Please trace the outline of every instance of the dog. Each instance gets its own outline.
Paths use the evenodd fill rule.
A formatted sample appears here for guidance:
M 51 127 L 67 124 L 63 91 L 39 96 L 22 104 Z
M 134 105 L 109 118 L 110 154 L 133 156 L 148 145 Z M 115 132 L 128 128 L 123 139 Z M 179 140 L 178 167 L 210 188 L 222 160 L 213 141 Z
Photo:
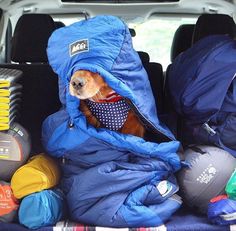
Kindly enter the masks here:
M 117 94 L 104 80 L 100 74 L 92 72 L 85 70 L 79 70 L 74 73 L 71 78 L 69 86 L 69 91 L 71 95 L 77 97 L 80 101 L 80 111 L 86 116 L 87 122 L 97 128 L 105 127 L 111 130 L 115 130 L 124 134 L 129 134 L 143 138 L 145 134 L 145 129 L 138 117 L 129 106 L 125 101 L 124 98 Z

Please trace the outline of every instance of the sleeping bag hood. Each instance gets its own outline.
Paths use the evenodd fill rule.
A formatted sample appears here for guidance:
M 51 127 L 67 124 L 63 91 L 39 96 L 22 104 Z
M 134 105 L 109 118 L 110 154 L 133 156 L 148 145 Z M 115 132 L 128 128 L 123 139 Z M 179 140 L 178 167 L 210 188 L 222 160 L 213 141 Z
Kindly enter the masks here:
M 47 152 L 54 157 L 64 157 L 62 187 L 67 199 L 70 215 L 73 220 L 89 224 L 103 226 L 120 227 L 155 226 L 163 224 L 180 205 L 181 201 L 173 197 L 178 189 L 173 173 L 180 168 L 180 160 L 177 154 L 180 144 L 174 137 L 167 127 L 158 120 L 154 99 L 147 74 L 136 51 L 132 48 L 132 40 L 128 27 L 119 18 L 112 16 L 98 16 L 90 19 L 81 21 L 54 31 L 49 40 L 47 50 L 49 62 L 53 69 L 59 76 L 59 94 L 63 106 L 61 110 L 50 116 L 43 122 L 42 140 Z M 71 77 L 76 70 L 87 70 L 98 73 L 102 76 L 111 88 L 126 99 L 132 108 L 137 112 L 144 124 L 158 136 L 157 142 L 148 142 L 142 138 L 117 132 L 104 128 L 95 128 L 87 122 L 85 117 L 79 109 L 80 100 L 69 93 L 69 83 Z M 160 184 L 160 191 L 156 186 Z
M 138 54 L 133 48 L 132 43 L 132 39 L 128 27 L 118 18 L 110 16 L 99 16 L 73 24 L 69 27 L 65 27 L 55 31 L 49 40 L 48 45 L 48 56 L 49 62 L 55 72 L 59 75 L 60 81 L 60 100 L 65 103 L 65 97 L 70 79 L 74 72 L 83 69 L 98 73 L 103 77 L 110 87 L 120 95 L 130 100 L 135 108 L 138 110 L 141 116 L 145 117 L 146 125 L 158 131 L 162 138 L 166 140 L 175 139 L 169 131 L 158 119 L 154 99 L 147 74 L 142 64 Z

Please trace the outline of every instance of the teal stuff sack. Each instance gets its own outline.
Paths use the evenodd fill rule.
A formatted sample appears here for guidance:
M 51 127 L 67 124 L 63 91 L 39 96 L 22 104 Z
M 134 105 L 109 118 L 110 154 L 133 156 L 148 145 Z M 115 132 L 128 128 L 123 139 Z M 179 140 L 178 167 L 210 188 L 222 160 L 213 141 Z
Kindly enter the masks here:
M 59 190 L 45 190 L 40 192 L 31 194 L 23 199 L 20 205 L 19 211 L 18 216 L 19 214 L 19 222 L 23 225 L 31 229 L 37 229 L 46 226 L 48 226 L 56 224 L 62 217 L 64 209 L 64 198 L 63 193 Z

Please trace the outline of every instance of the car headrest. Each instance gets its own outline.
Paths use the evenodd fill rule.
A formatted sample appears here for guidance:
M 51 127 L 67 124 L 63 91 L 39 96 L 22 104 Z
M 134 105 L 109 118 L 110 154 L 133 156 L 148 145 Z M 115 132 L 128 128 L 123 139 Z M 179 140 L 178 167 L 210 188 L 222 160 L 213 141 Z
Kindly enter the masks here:
M 194 30 L 193 37 L 193 44 L 202 38 L 203 38 L 210 35 L 221 34 L 228 34 L 232 39 L 235 35 L 235 24 L 233 18 L 228 15 L 222 14 L 202 14 L 198 19 Z
M 192 38 L 195 24 L 184 24 L 179 26 L 174 35 L 172 44 L 171 49 L 171 62 L 182 52 L 186 50 L 191 47 L 192 42 Z
M 53 20 L 50 15 L 42 14 L 25 14 L 20 17 L 16 25 L 12 39 L 12 43 L 11 60 L 15 62 L 23 63 L 28 62 L 37 62 L 42 63 L 48 61 L 47 58 L 46 49 L 48 40 L 51 34 L 55 29 L 55 25 Z
M 129 32 L 130 30 L 131 37 L 135 37 L 136 36 L 136 32 L 133 28 L 129 28 Z
M 65 24 L 64 23 L 60 21 L 56 21 L 55 24 L 55 28 L 57 29 L 65 26 Z
M 139 56 L 143 64 L 149 63 L 150 59 L 149 54 L 145 52 L 141 51 L 138 51 Z

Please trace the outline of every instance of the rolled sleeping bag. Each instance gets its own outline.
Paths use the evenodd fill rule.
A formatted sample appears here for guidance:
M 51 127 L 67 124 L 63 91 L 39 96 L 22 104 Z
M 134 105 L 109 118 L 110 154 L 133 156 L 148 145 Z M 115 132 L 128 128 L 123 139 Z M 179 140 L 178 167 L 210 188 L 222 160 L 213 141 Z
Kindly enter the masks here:
M 60 170 L 58 165 L 56 161 L 50 157 L 44 154 L 40 154 L 32 157 L 28 162 L 28 163 L 19 168 L 14 174 L 11 181 L 11 185 L 14 195 L 18 200 L 30 194 L 54 187 L 59 183 L 60 177 Z
M 0 181 L 0 221 L 3 222 L 11 222 L 16 220 L 19 204 L 18 200 L 14 197 L 10 184 L 6 182 L 2 181 Z
M 62 218 L 65 208 L 64 200 L 64 196 L 61 190 L 57 189 L 55 190 L 44 190 L 40 192 L 34 193 L 25 197 L 21 202 L 18 215 L 19 217 L 19 222 L 30 229 L 38 229 L 45 226 L 51 226 L 55 224 Z
M 215 224 L 224 226 L 225 225 L 231 225 L 236 224 L 236 201 L 231 199 L 226 196 L 228 195 L 221 195 L 219 196 L 214 198 L 210 200 L 210 202 L 208 206 L 208 218 L 211 222 Z
M 185 160 L 189 167 L 182 168 L 178 175 L 178 181 L 180 188 L 181 195 L 184 201 L 187 206 L 195 208 L 200 212 L 206 214 L 207 212 L 209 202 L 212 198 L 225 193 L 225 188 L 226 184 L 234 170 L 236 166 L 236 159 L 226 151 L 221 149 L 217 147 L 211 146 L 197 145 L 199 146 L 193 146 L 187 149 L 184 154 L 185 156 Z
M 29 157 L 31 146 L 31 142 L 29 134 L 21 125 L 17 123 L 13 123 L 10 128 L 10 129 L 6 131 L 0 132 L 0 179 L 6 181 L 10 181 L 12 176 L 16 170 L 26 162 Z

